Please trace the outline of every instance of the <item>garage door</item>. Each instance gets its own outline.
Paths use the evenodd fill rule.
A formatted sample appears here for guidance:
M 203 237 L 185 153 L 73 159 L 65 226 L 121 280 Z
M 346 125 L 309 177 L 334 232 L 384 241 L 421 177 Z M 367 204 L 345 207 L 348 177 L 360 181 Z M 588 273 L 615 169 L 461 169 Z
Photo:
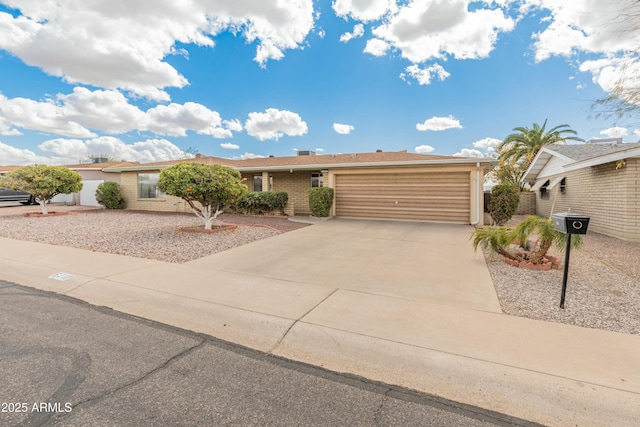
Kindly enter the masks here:
M 391 173 L 351 174 L 335 175 L 336 216 L 344 217 L 392 219 L 470 223 L 470 179 L 469 172 L 454 172 L 422 173 Z

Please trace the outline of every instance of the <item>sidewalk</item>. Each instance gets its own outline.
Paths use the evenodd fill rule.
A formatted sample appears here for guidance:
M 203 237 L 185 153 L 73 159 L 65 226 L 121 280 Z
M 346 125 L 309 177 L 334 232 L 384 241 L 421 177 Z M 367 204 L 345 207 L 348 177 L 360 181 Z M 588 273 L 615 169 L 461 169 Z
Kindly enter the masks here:
M 421 391 L 548 425 L 568 426 L 572 425 L 640 425 L 640 337 L 635 336 L 513 317 L 490 311 L 368 293 L 301 282 L 206 268 L 195 263 L 176 264 L 0 238 L 0 279 L 59 293 L 142 317 L 211 335 L 272 354 Z M 63 281 L 49 277 L 62 272 L 72 276 Z

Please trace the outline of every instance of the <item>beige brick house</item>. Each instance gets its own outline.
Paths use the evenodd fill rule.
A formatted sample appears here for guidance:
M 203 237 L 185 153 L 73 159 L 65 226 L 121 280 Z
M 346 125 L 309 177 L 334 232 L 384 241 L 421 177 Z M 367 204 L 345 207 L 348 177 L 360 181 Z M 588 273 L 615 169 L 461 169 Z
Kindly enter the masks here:
M 313 152 L 301 151 L 297 156 L 275 157 L 235 160 L 197 155 L 194 159 L 124 166 L 105 169 L 105 172 L 119 172 L 121 185 L 129 209 L 180 212 L 190 211 L 188 205 L 180 199 L 162 194 L 156 186 L 161 169 L 185 161 L 231 166 L 241 173 L 250 191 L 282 191 L 288 193 L 289 201 L 286 210 L 289 215 L 309 215 L 308 190 L 313 187 L 324 186 L 334 188 L 334 204 L 330 215 L 341 217 L 411 220 L 466 223 L 482 223 L 483 177 L 492 160 L 406 153 L 406 151 L 323 155 L 317 155 Z
M 540 216 L 547 217 L 554 213 L 567 211 L 590 216 L 589 230 L 631 241 L 640 242 L 640 143 L 623 143 L 619 140 L 596 140 L 585 144 L 548 146 L 541 150 L 525 173 L 524 178 L 525 182 L 536 182 L 532 189 L 536 191 L 536 213 Z

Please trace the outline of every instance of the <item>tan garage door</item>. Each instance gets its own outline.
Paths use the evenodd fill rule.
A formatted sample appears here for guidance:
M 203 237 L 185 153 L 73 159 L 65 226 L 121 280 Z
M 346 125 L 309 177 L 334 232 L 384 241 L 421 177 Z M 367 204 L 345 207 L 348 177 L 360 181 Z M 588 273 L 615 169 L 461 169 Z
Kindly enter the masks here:
M 413 173 L 392 173 L 350 174 L 336 175 L 335 184 L 336 208 L 336 216 L 343 217 L 393 219 L 452 222 L 465 223 L 470 222 L 470 176 L 468 172 Z

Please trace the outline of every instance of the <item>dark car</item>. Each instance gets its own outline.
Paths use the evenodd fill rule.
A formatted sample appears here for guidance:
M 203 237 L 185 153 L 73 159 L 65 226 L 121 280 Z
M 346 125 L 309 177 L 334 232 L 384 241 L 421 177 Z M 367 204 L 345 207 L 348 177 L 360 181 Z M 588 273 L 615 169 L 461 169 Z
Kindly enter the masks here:
M 30 194 L 25 192 L 12 190 L 4 187 L 0 187 L 0 202 L 19 202 L 25 205 L 32 204 L 37 204 L 34 197 Z

